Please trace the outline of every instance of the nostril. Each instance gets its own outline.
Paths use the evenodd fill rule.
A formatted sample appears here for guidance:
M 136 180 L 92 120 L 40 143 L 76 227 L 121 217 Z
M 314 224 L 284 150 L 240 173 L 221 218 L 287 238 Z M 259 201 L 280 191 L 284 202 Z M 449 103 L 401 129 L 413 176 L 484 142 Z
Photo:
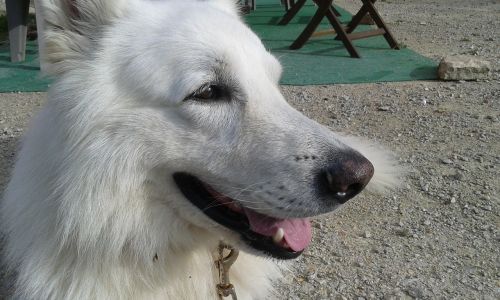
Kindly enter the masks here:
M 364 187 L 362 184 L 357 183 L 346 186 L 338 188 L 337 188 L 333 186 L 330 186 L 330 191 L 332 192 L 334 199 L 341 203 L 344 203 L 353 197 L 360 192 L 361 192 Z

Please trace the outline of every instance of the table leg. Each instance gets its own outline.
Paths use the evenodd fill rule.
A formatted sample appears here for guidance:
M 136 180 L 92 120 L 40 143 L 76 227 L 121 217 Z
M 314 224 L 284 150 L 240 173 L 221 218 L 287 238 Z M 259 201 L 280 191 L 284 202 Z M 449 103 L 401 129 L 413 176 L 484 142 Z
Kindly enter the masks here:
M 27 33 L 27 24 L 29 9 L 29 0 L 6 0 L 6 7 L 8 23 L 10 50 L 11 62 L 18 62 L 25 60 L 26 43 Z

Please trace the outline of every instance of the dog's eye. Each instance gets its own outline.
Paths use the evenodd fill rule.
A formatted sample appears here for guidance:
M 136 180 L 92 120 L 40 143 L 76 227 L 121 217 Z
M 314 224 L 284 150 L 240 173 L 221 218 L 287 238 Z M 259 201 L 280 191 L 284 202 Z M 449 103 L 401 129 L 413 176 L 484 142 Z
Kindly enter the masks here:
M 191 98 L 197 100 L 217 100 L 223 97 L 224 95 L 224 90 L 221 86 L 213 85 L 208 85 L 201 88 L 197 91 L 192 94 L 189 98 Z

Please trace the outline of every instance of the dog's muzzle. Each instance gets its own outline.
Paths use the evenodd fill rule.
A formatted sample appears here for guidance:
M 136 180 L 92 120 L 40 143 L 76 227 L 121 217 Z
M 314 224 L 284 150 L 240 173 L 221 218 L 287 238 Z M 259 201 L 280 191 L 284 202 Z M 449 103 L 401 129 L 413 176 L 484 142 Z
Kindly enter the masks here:
M 215 222 L 227 228 L 240 234 L 241 238 L 251 247 L 279 259 L 288 259 L 298 257 L 311 242 L 311 225 L 308 218 L 280 218 L 258 212 L 241 204 L 239 200 L 233 199 L 217 190 L 194 175 L 183 172 L 173 173 L 173 178 L 180 190 L 189 201 Z M 354 151 L 337 152 L 327 160 L 328 164 L 317 172 L 316 178 L 313 179 L 319 193 L 326 202 L 326 210 L 332 210 L 355 196 L 367 185 L 374 173 L 373 165 L 360 154 Z

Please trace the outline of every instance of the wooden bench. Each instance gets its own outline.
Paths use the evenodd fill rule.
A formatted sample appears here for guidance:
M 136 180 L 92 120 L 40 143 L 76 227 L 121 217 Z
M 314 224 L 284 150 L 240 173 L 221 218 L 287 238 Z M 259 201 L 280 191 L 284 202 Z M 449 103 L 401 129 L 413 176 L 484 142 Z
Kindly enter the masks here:
M 358 51 L 351 41 L 355 40 L 382 35 L 392 49 L 399 49 L 398 44 L 391 33 L 389 29 L 376 9 L 374 4 L 377 0 L 361 0 L 363 4 L 359 11 L 353 17 L 347 26 L 343 26 L 338 18 L 339 14 L 333 6 L 333 0 L 312 0 L 317 6 L 316 12 L 302 32 L 290 46 L 291 50 L 299 49 L 312 37 L 321 21 L 326 17 L 333 28 L 329 33 L 336 34 L 336 40 L 341 40 L 351 57 L 357 58 L 361 57 Z M 296 1 L 291 1 L 290 6 L 285 14 L 279 23 L 280 25 L 284 25 L 288 24 L 305 4 L 307 0 L 300 0 Z M 366 16 L 370 16 L 377 26 L 377 29 L 359 32 L 353 32 Z

